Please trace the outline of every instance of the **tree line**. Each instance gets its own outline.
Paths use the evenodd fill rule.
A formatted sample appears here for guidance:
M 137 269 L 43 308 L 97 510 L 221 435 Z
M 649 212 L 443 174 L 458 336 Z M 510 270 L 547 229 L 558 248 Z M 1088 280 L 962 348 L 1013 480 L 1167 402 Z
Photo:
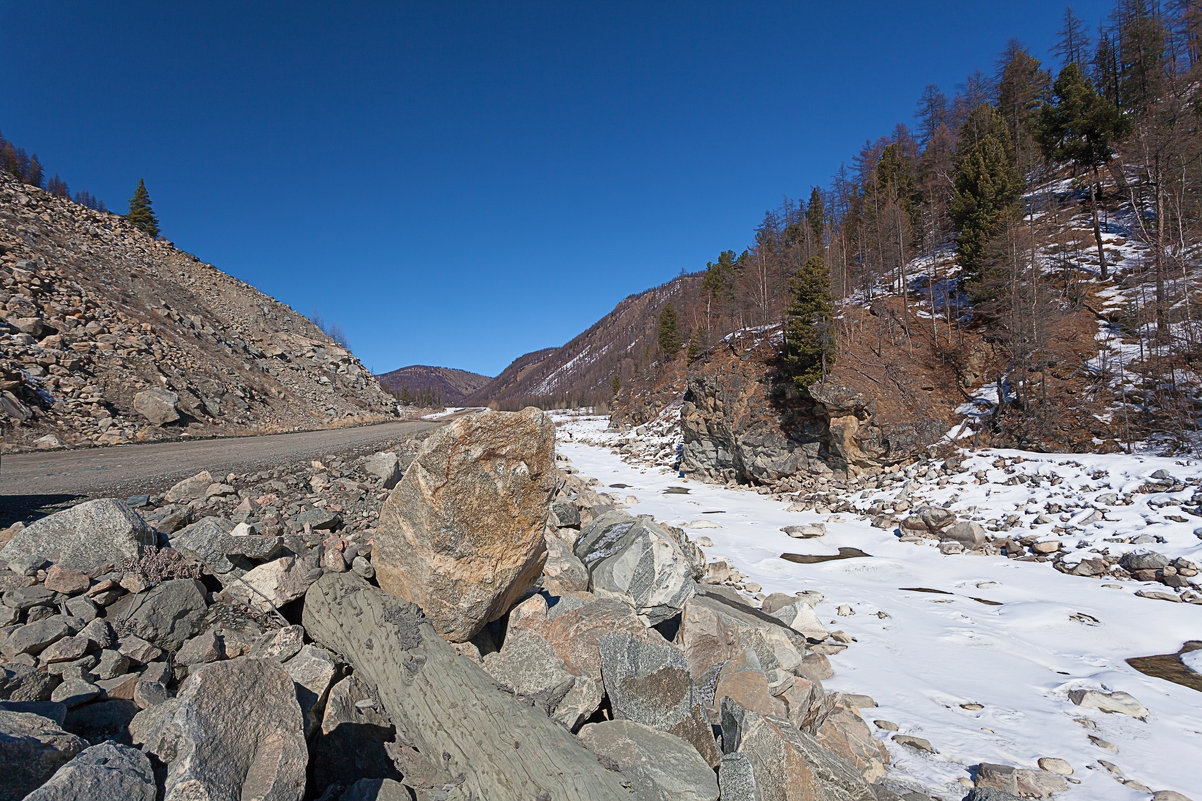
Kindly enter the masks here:
M 36 153 L 27 153 L 24 148 L 16 145 L 0 135 L 0 170 L 9 173 L 25 184 L 46 190 L 51 194 L 100 212 L 108 212 L 107 206 L 101 200 L 86 190 L 79 190 L 72 195 L 66 181 L 56 173 L 49 178 Z M 152 207 L 152 202 L 143 180 L 140 179 L 134 194 L 129 201 L 129 211 L 125 216 L 132 224 L 153 237 L 157 237 L 160 231 L 157 218 Z
M 1093 35 L 1071 8 L 1065 10 L 1054 53 L 1058 64 L 1045 65 L 1015 39 L 1007 45 L 990 73 L 975 71 L 949 96 L 937 85 L 927 85 L 917 102 L 914 129 L 899 123 L 889 135 L 868 141 L 826 186 L 814 186 L 805 201 L 788 199 L 765 214 L 746 250 L 725 250 L 706 266 L 697 292 L 659 321 L 659 356 L 703 349 L 733 330 L 786 321 L 784 356 L 788 370 L 802 382 L 821 375 L 853 334 L 825 300 L 871 302 L 883 295 L 899 296 L 904 309 L 896 321 L 900 342 L 921 334 L 953 352 L 968 313 L 1008 357 L 1001 405 L 1030 406 L 1037 390 L 1028 379 L 1048 365 L 1050 331 L 1063 316 L 1091 305 L 1088 279 L 1116 280 L 1137 288 L 1138 301 L 1110 319 L 1143 343 L 1141 369 L 1168 376 L 1142 401 L 1146 409 L 1172 406 L 1173 371 L 1201 356 L 1193 288 L 1202 231 L 1202 4 L 1195 0 L 1120 0 Z M 1122 261 L 1123 275 L 1115 275 L 1114 236 L 1140 245 L 1147 258 Z M 1086 215 L 1091 236 L 1069 236 L 1076 215 Z

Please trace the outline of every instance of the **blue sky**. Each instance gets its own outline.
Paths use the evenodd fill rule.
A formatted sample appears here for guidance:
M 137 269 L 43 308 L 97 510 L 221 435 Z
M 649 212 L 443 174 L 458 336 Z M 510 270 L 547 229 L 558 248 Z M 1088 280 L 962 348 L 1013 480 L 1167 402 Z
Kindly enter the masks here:
M 561 344 L 589 326 L 626 296 L 703 267 L 723 249 L 743 249 L 766 209 L 822 184 L 866 142 L 910 122 L 923 86 L 937 82 L 949 95 L 975 68 L 992 72 L 997 55 L 1014 36 L 1047 61 L 1064 6 L 1033 1 L 896 3 L 418 2 L 81 2 L 0 0 L 0 130 L 68 181 L 123 212 L 139 178 L 144 178 L 167 239 L 305 313 L 315 309 L 343 326 L 357 355 L 377 373 L 416 362 L 493 374 L 525 351 Z M 1093 30 L 1112 4 L 1076 1 L 1074 8 Z

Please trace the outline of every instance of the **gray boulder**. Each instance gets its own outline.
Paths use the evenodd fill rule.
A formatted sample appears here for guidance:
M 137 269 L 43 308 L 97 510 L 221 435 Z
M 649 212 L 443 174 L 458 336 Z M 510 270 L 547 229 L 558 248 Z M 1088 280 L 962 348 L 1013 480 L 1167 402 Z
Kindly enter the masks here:
M 133 403 L 134 409 L 144 416 L 152 425 L 160 426 L 179 421 L 180 417 L 177 406 L 179 399 L 178 394 L 161 388 L 155 388 L 137 393 L 134 398 Z
M 583 530 L 574 550 L 589 572 L 589 589 L 599 594 L 621 598 L 633 605 L 640 618 L 649 625 L 654 625 L 679 613 L 685 604 L 696 593 L 696 579 L 700 577 L 700 568 L 693 553 L 674 535 L 650 520 L 632 517 L 620 511 L 613 511 L 602 515 Z
M 753 650 L 773 689 L 788 683 L 789 673 L 800 671 L 805 655 L 805 637 L 776 618 L 744 604 L 715 594 L 695 595 L 685 606 L 675 641 L 682 649 L 694 679 L 699 679 L 709 667 L 736 657 L 746 648 Z
M 673 735 L 630 720 L 611 720 L 583 726 L 578 736 L 584 744 L 605 763 L 615 767 L 630 778 L 639 801 L 715 801 L 719 798 L 717 781 L 712 769 L 691 745 Z
M 722 741 L 724 753 L 741 755 L 745 760 L 738 760 L 734 772 L 742 789 L 736 793 L 733 786 L 730 796 L 738 801 L 766 799 L 822 799 L 826 801 L 876 801 L 876 796 L 869 784 L 852 766 L 823 747 L 814 737 L 801 731 L 782 718 L 762 715 L 742 707 L 729 698 L 723 698 L 721 708 Z M 727 783 L 723 781 L 723 792 L 727 792 Z M 728 765 L 724 758 L 722 765 L 724 771 Z
M 957 542 L 969 549 L 977 548 L 984 544 L 986 537 L 986 532 L 980 524 L 969 521 L 959 521 L 938 532 L 941 541 L 952 541 Z
M 0 764 L 4 769 L 0 771 L 0 801 L 19 801 L 44 783 L 61 767 L 87 747 L 86 741 L 66 731 L 52 720 L 35 714 L 0 710 Z
M 519 629 L 508 634 L 500 651 L 484 655 L 483 668 L 504 687 L 508 689 L 519 699 L 541 709 L 553 719 L 573 731 L 600 707 L 602 696 L 599 686 L 586 676 L 578 676 L 571 673 L 549 642 L 529 631 Z
M 152 768 L 149 759 L 137 749 L 111 742 L 106 742 L 86 749 L 56 772 L 48 782 L 26 797 L 24 801 L 74 801 L 81 798 L 90 801 L 155 801 L 156 789 Z
M 172 548 L 200 561 L 213 573 L 222 574 L 229 572 L 234 567 L 221 547 L 223 536 L 228 534 L 235 525 L 227 519 L 215 516 L 209 516 L 191 524 L 170 535 L 170 544 Z
M 327 694 L 337 673 L 337 666 L 328 651 L 313 645 L 304 645 L 296 655 L 283 664 L 285 669 L 296 684 L 297 699 L 305 719 L 305 732 L 307 737 L 317 730 L 326 701 Z
M 245 657 L 204 666 L 186 680 L 170 715 L 165 721 L 158 756 L 168 763 L 165 801 L 254 798 L 266 801 L 300 801 L 304 794 L 308 756 L 302 716 L 293 681 L 282 665 L 272 660 Z
M 333 784 L 348 785 L 364 778 L 401 780 L 401 774 L 394 765 L 387 749 L 395 737 L 395 729 L 373 691 L 354 674 L 337 682 L 329 692 L 319 733 L 312 750 L 313 778 L 316 788 L 322 788 Z
M 197 579 L 175 579 L 161 583 L 146 591 L 124 597 L 111 606 L 109 618 L 124 621 L 125 630 L 167 651 L 178 651 L 184 642 L 197 633 L 207 610 L 205 587 Z
M 129 557 L 137 557 L 143 548 L 155 545 L 155 533 L 125 502 L 114 499 L 98 499 L 79 504 L 69 509 L 45 517 L 18 532 L 0 552 L 0 558 L 16 572 L 26 574 L 48 562 L 88 573 L 110 563 L 117 563 Z
M 630 634 L 622 633 L 604 637 L 600 641 L 601 668 L 605 687 L 615 718 L 631 720 L 677 736 L 691 745 L 711 767 L 716 766 L 720 757 L 700 696 L 689 674 L 688 665 L 683 653 L 670 645 L 659 645 Z
M 402 474 L 398 454 L 391 452 L 381 452 L 368 456 L 363 461 L 363 467 L 370 474 L 379 479 L 382 488 L 392 490 L 401 479 Z
M 164 498 L 168 503 L 181 503 L 203 497 L 209 486 L 214 483 L 212 475 L 207 471 L 203 471 L 197 474 L 176 483 L 165 493 Z

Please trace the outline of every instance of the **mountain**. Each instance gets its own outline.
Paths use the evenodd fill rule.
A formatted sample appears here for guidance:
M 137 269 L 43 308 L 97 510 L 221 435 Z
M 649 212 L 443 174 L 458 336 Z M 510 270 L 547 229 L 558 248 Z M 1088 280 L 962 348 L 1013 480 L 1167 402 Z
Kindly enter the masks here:
M 464 399 L 490 382 L 492 378 L 464 370 L 424 365 L 410 365 L 377 376 L 377 380 L 389 390 L 399 393 L 404 389 L 415 395 L 421 392 L 431 393 L 445 405 L 454 406 L 462 405 Z
M 305 316 L 165 241 L 153 239 L 118 215 L 94 210 L 28 185 L 0 171 L 0 424 L 7 449 L 125 442 L 202 435 L 227 435 L 328 427 L 393 417 L 397 405 L 358 360 Z
M 503 408 L 515 408 L 529 404 L 546 408 L 604 403 L 612 396 L 612 379 L 616 374 L 623 384 L 655 361 L 659 312 L 669 301 L 679 309 L 691 308 L 700 289 L 700 274 L 681 276 L 655 288 L 627 297 L 607 315 L 565 345 L 532 352 L 518 358 L 498 376 L 466 398 L 465 402 L 476 405 L 494 404 Z

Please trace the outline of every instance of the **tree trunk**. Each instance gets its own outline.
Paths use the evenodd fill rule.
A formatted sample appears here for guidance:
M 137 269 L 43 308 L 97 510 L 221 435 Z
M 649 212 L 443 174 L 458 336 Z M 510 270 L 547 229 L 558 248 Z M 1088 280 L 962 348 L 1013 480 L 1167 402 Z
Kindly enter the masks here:
M 1100 276 L 1105 281 L 1108 277 L 1108 269 L 1105 256 L 1103 242 L 1101 235 L 1097 199 L 1097 186 L 1100 179 L 1098 169 L 1095 165 L 1093 180 L 1090 184 L 1090 197 L 1093 229 L 1098 252 L 1100 268 Z
M 415 746 L 419 752 L 453 776 L 461 775 L 466 797 L 480 799 L 554 799 L 558 801 L 632 801 L 634 795 L 622 786 L 623 775 L 606 769 L 568 730 L 502 691 L 484 671 L 443 641 L 415 606 L 388 595 L 351 574 L 327 574 L 308 591 L 302 620 L 308 633 L 322 645 L 343 655 L 359 675 L 375 686 L 381 702 L 397 729 L 398 741 Z

